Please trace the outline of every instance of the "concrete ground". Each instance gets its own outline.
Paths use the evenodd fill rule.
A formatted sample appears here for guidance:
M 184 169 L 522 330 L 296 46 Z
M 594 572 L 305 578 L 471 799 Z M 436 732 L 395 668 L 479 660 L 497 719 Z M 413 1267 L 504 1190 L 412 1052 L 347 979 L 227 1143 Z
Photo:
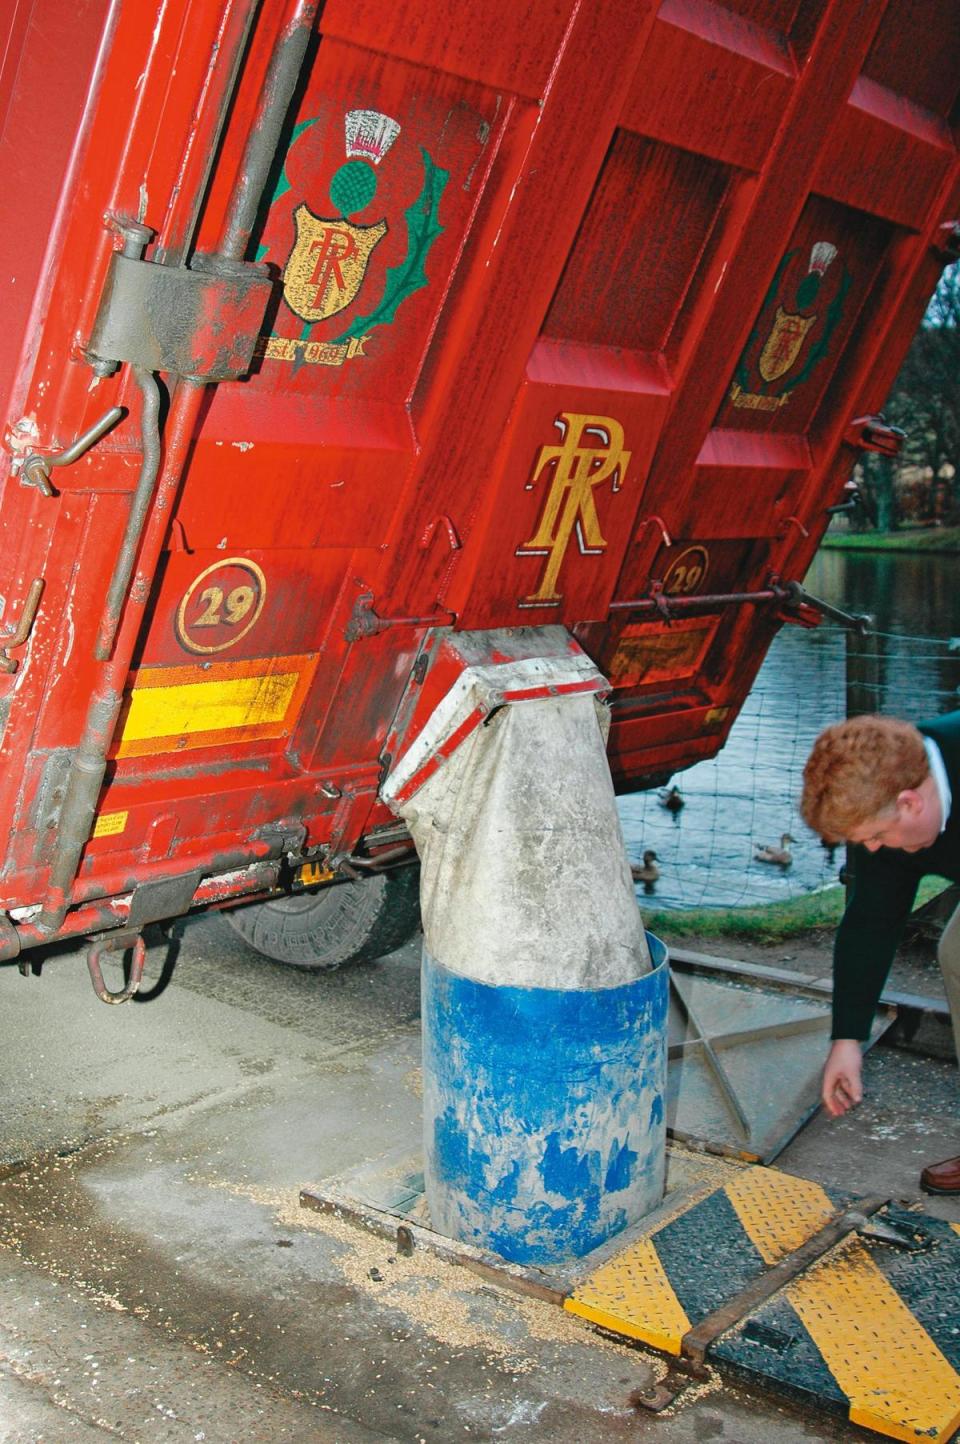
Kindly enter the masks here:
M 95 1000 L 80 952 L 52 954 L 38 979 L 0 966 L 0 1440 L 5 1444 L 62 1444 L 66 1441 L 304 1441 L 444 1443 L 459 1439 L 591 1444 L 646 1438 L 677 1444 L 716 1440 L 783 1444 L 873 1437 L 843 1423 L 714 1380 L 656 1418 L 633 1411 L 628 1396 L 663 1370 L 656 1355 L 609 1341 L 553 1305 L 512 1295 L 423 1251 L 400 1258 L 388 1243 L 345 1223 L 300 1209 L 299 1188 L 416 1141 L 419 1125 L 418 951 L 413 944 L 383 962 L 328 974 L 306 974 L 266 962 L 237 939 L 223 918 L 210 914 L 183 926 L 176 958 L 152 948 L 144 998 L 112 1009 Z M 955 1067 L 877 1048 L 867 1060 L 868 1101 L 839 1124 L 817 1118 L 777 1161 L 785 1170 L 859 1192 L 913 1196 L 921 1163 L 960 1151 Z M 960 1222 L 960 1199 L 928 1200 L 930 1212 Z

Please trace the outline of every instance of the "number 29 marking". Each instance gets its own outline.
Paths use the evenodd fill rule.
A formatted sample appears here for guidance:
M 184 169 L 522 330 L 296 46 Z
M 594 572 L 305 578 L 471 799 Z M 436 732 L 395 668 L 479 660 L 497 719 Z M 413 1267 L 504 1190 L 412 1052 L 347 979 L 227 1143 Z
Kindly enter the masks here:
M 248 558 L 231 557 L 213 564 L 196 577 L 180 601 L 175 622 L 178 639 L 185 648 L 196 653 L 220 652 L 233 646 L 249 633 L 261 614 L 266 599 L 267 587 L 265 576 L 260 567 Z
M 223 620 L 232 625 L 238 624 L 246 615 L 254 604 L 255 596 L 253 588 L 249 586 L 239 586 L 232 589 L 226 597 L 225 616 L 220 612 L 224 602 L 224 593 L 220 587 L 207 587 L 200 595 L 200 600 L 207 604 L 203 612 L 192 623 L 193 628 L 215 626 Z
M 663 579 L 663 590 L 665 594 L 673 596 L 690 595 L 696 593 L 705 580 L 709 564 L 709 557 L 706 548 L 699 546 L 692 546 L 684 550 L 670 565 Z

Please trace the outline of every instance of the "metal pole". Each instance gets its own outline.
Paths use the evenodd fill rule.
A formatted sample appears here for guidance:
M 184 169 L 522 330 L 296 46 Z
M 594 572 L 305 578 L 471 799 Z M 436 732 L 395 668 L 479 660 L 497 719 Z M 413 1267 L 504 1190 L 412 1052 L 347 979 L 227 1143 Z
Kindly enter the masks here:
M 882 642 L 878 634 L 872 630 L 876 620 L 871 617 L 866 619 L 871 630 L 848 630 L 846 634 L 846 678 L 845 701 L 847 718 L 872 713 L 878 710 L 879 703 Z M 854 869 L 852 848 L 847 844 L 841 876 L 848 901 L 852 890 Z
M 249 135 L 240 172 L 233 195 L 219 254 L 229 260 L 243 260 L 276 155 L 281 134 L 299 77 L 318 7 L 318 0 L 291 0 L 282 37 L 274 51 L 266 78 L 262 103 Z

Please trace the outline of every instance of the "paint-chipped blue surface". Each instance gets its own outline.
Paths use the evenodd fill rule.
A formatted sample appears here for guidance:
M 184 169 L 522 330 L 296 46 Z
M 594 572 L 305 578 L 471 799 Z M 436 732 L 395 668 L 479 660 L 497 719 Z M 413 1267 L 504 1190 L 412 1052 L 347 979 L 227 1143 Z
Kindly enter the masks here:
M 655 1207 L 662 1197 L 665 1141 L 664 1109 L 668 983 L 665 946 L 657 939 L 648 938 L 655 970 L 627 986 L 589 991 L 494 987 L 452 974 L 424 952 L 423 1005 L 426 1188 L 433 1224 L 442 1233 L 496 1252 L 518 1263 L 557 1264 L 581 1257 Z

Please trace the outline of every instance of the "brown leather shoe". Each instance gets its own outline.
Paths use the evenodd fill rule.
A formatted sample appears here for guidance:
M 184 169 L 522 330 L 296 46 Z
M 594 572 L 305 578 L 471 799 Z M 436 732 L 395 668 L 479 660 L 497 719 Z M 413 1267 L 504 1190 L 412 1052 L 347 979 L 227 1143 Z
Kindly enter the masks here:
M 960 1194 L 960 1155 L 925 1167 L 920 1176 L 920 1186 L 926 1192 L 932 1194 Z

